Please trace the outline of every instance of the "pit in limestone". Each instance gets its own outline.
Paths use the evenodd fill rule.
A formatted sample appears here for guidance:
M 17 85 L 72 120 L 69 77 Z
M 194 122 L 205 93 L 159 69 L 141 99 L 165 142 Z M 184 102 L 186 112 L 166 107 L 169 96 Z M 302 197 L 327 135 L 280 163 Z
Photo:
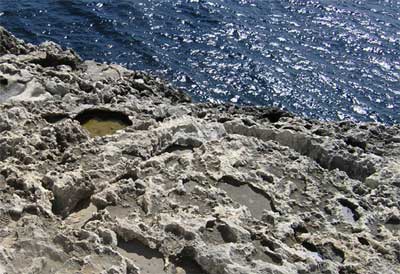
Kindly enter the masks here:
M 166 274 L 164 267 L 163 255 L 157 250 L 146 246 L 137 240 L 124 241 L 119 238 L 117 250 L 124 256 L 130 259 L 135 265 L 139 267 L 140 273 L 149 274 L 155 273 L 162 274 Z
M 246 206 L 250 211 L 254 218 L 262 219 L 263 211 L 266 210 L 274 210 L 273 206 L 270 199 L 261 191 L 245 183 L 237 181 L 236 179 L 231 176 L 223 176 L 219 181 L 218 187 L 226 192 L 230 198 L 232 198 L 234 201 Z
M 102 109 L 90 109 L 82 112 L 78 114 L 75 118 L 89 133 L 91 137 L 104 136 L 115 134 L 117 131 L 132 125 L 131 121 L 127 115 L 121 112 Z
M 7 78 L 1 75 L 0 76 L 0 103 L 4 103 L 12 97 L 16 96 L 20 94 L 25 90 L 26 86 L 25 84 L 17 82 L 14 80 L 7 79 Z

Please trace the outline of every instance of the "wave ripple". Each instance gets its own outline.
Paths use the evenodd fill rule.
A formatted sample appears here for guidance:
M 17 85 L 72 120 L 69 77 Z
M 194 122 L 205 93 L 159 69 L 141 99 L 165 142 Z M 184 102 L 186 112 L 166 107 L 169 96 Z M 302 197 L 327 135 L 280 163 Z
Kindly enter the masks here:
M 26 40 L 35 43 L 50 40 L 75 49 L 85 58 L 122 64 L 130 68 L 156 72 L 187 91 L 197 100 L 220 102 L 228 101 L 245 105 L 275 105 L 307 117 L 331 120 L 351 119 L 359 121 L 376 121 L 388 123 L 399 123 L 400 85 L 400 2 L 392 0 L 359 0 L 355 1 L 337 0 L 170 0 L 119 1 L 55 0 L 32 1 L 28 0 L 10 1 L 0 0 L 0 24 Z

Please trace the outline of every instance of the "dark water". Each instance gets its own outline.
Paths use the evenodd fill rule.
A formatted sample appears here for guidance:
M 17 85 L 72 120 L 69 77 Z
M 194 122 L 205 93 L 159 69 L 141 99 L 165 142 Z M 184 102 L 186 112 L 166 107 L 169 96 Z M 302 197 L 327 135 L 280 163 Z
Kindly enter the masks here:
M 273 105 L 283 107 L 300 115 L 331 120 L 349 119 L 395 123 L 400 122 L 400 1 L 382 0 L 200 0 L 147 0 L 143 1 L 111 0 L 105 1 L 63 0 L 0 0 L 0 23 L 26 41 L 37 43 L 46 40 L 52 40 L 65 46 L 74 48 L 82 57 L 122 64 L 130 68 L 151 71 L 175 82 L 176 86 L 186 89 L 196 100 L 229 101 L 240 104 Z

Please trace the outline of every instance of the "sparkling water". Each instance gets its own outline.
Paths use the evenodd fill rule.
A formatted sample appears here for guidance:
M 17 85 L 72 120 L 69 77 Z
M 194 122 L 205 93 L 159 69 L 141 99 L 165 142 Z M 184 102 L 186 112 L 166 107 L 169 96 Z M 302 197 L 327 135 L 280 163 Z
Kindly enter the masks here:
M 359 121 L 377 121 L 391 124 L 400 122 L 400 1 L 366 0 L 355 1 L 343 0 L 154 0 L 139 1 L 117 0 L 100 1 L 66 0 L 0 0 L 0 23 L 19 37 L 35 44 L 49 39 L 67 47 L 73 47 L 83 58 L 122 64 L 130 68 L 149 71 L 173 82 L 178 87 L 187 91 L 196 101 L 228 102 L 245 105 L 274 105 L 306 117 L 330 120 L 352 119 Z

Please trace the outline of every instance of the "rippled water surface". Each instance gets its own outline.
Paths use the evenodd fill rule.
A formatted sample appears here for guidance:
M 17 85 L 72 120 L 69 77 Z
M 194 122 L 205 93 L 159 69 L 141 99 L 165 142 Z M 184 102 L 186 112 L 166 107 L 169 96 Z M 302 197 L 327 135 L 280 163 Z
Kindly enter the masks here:
M 366 0 L 353 1 L 345 0 L 158 0 L 137 1 L 117 0 L 100 1 L 68 0 L 17 0 L 0 0 L 0 24 L 27 41 L 37 43 L 46 40 L 52 40 L 65 46 L 74 48 L 82 57 L 121 64 L 134 69 L 147 70 L 160 75 L 186 90 L 197 100 L 228 101 L 239 104 L 276 105 L 305 116 L 332 120 L 349 119 L 395 123 L 400 122 L 400 1 Z

